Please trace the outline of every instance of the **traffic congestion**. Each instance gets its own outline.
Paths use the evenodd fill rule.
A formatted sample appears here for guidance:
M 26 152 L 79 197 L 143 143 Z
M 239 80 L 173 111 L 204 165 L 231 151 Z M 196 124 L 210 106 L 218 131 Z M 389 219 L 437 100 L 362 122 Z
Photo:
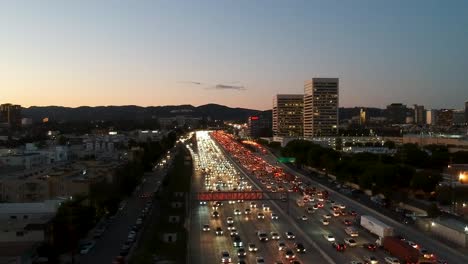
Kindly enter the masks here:
M 246 178 L 252 181 L 253 188 L 257 187 L 267 193 L 288 193 L 290 198 L 287 202 L 293 204 L 290 216 L 296 223 L 301 225 L 309 238 L 310 238 L 332 258 L 335 263 L 351 263 L 355 264 L 362 263 L 403 263 L 402 259 L 406 259 L 410 263 L 448 263 L 442 260 L 437 260 L 436 256 L 417 243 L 396 233 L 390 226 L 391 233 L 380 234 L 380 230 L 387 228 L 383 223 L 368 216 L 360 215 L 358 211 L 349 207 L 343 202 L 334 201 L 333 196 L 325 190 L 313 185 L 305 179 L 284 171 L 278 164 L 268 162 L 261 156 L 265 154 L 263 151 L 253 152 L 237 141 L 231 135 L 221 131 L 217 131 L 210 134 L 213 139 L 219 144 L 245 174 Z M 286 254 L 288 250 L 284 251 L 285 260 L 290 261 L 297 258 L 297 242 L 294 256 Z M 362 218 L 373 222 L 371 227 L 362 223 Z M 397 238 L 398 242 L 391 244 L 385 242 L 393 239 Z

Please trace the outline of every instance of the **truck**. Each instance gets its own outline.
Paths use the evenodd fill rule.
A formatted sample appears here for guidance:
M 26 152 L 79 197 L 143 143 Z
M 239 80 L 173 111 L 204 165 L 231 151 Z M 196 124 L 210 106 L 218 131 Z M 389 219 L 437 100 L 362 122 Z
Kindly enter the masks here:
M 415 264 L 430 263 L 434 263 L 433 260 L 424 259 L 421 255 L 418 249 L 414 248 L 405 241 L 401 240 L 400 238 L 391 236 L 387 236 L 382 239 L 382 244 L 383 248 L 387 251 L 393 256 L 399 259 L 401 263 Z
M 371 233 L 375 234 L 376 235 L 381 239 L 393 235 L 393 228 L 378 220 L 371 216 L 367 215 L 362 215 L 360 221 L 360 225 Z

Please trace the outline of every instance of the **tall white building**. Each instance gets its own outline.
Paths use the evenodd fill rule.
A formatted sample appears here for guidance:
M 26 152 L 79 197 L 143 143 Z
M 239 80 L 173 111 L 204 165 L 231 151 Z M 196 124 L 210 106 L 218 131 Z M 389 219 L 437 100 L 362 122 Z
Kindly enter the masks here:
M 337 135 L 338 129 L 338 118 L 339 96 L 339 78 L 314 78 L 305 82 L 304 87 L 304 138 L 308 138 L 326 136 L 333 136 Z
M 302 137 L 303 129 L 303 100 L 304 98 L 302 94 L 278 94 L 273 98 L 272 121 L 273 135 L 279 137 Z

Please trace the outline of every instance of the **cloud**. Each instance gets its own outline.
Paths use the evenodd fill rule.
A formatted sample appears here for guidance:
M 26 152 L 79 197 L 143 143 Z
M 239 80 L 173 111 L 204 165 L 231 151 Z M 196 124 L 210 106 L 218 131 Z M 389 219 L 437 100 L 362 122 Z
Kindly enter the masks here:
M 239 85 L 232 85 L 222 84 L 218 84 L 214 86 L 214 89 L 221 90 L 245 90 L 247 89 L 243 86 Z
M 196 81 L 182 81 L 179 83 L 185 83 L 198 86 L 206 86 L 205 89 L 224 90 L 234 90 L 241 91 L 246 90 L 246 87 L 242 85 L 232 85 L 241 82 L 237 81 L 223 84 L 221 83 L 213 85 Z
M 203 83 L 195 81 L 180 81 L 180 83 L 184 83 L 196 85 L 202 85 Z

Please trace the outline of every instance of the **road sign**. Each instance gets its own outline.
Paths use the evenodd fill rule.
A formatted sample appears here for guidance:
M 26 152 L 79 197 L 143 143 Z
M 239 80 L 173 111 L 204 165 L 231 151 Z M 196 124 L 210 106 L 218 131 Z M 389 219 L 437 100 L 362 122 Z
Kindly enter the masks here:
M 260 200 L 264 199 L 263 194 L 263 192 L 259 191 L 245 191 L 241 192 L 201 192 L 197 194 L 197 199 L 201 201 L 216 201 L 237 200 Z
M 296 160 L 296 158 L 292 157 L 279 157 L 277 160 L 278 162 L 283 163 L 294 163 Z

